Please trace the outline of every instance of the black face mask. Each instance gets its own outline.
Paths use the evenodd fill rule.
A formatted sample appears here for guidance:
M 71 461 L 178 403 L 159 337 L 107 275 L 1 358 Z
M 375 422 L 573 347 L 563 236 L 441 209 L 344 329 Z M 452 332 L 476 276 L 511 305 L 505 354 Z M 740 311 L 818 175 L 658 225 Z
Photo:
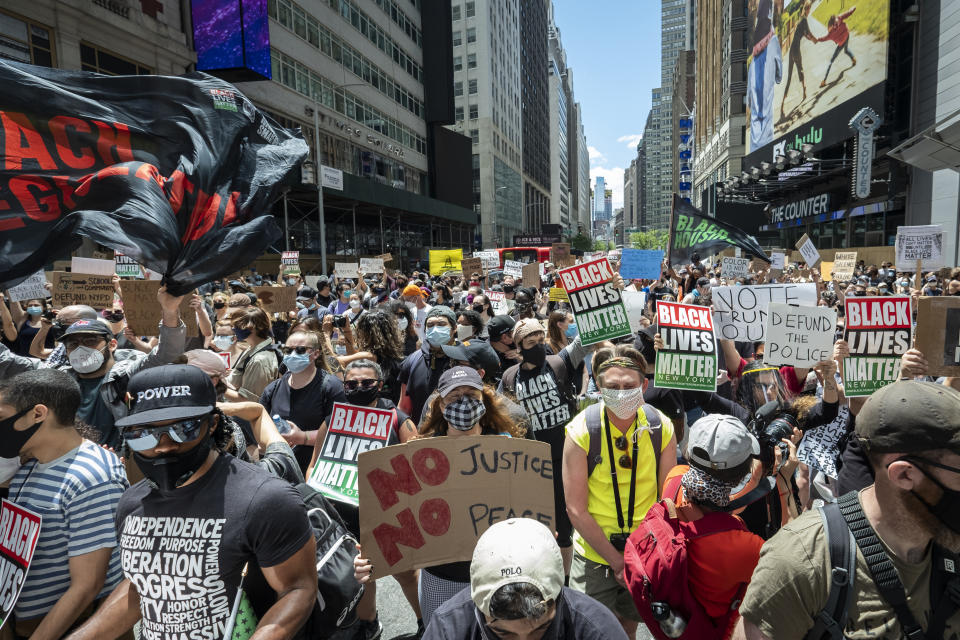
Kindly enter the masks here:
M 351 404 L 359 406 L 368 406 L 376 399 L 379 392 L 379 390 L 376 386 L 370 389 L 366 389 L 358 388 L 354 390 L 345 390 L 345 394 L 347 401 Z
M 221 302 L 214 302 L 213 305 L 214 309 L 221 309 L 225 307 L 227 303 Z
M 546 357 L 546 348 L 544 343 L 539 343 L 528 349 L 521 349 L 521 353 L 523 358 L 524 363 L 533 365 L 538 368 L 544 364 Z
M 954 490 L 945 486 L 918 463 L 924 463 L 946 469 L 955 473 L 960 473 L 960 469 L 942 465 L 920 458 L 905 457 L 900 459 L 909 461 L 918 469 L 932 482 L 941 489 L 942 495 L 936 504 L 931 504 L 914 491 L 910 491 L 926 508 L 933 516 L 954 533 L 960 534 L 960 491 Z
M 211 434 L 209 430 L 213 426 L 208 426 L 208 432 L 197 446 L 186 452 L 179 454 L 162 455 L 152 458 L 148 458 L 136 452 L 132 452 L 135 463 L 149 482 L 161 490 L 167 492 L 172 491 L 187 482 L 206 460 L 211 449 Z
M 22 448 L 42 425 L 42 421 L 36 423 L 31 427 L 24 430 L 15 430 L 14 423 L 22 417 L 27 414 L 30 408 L 28 408 L 0 421 L 0 458 L 13 458 L 18 457 Z
M 113 313 L 109 313 L 104 316 L 109 322 L 114 323 L 120 322 L 124 319 L 124 315 L 123 311 Z

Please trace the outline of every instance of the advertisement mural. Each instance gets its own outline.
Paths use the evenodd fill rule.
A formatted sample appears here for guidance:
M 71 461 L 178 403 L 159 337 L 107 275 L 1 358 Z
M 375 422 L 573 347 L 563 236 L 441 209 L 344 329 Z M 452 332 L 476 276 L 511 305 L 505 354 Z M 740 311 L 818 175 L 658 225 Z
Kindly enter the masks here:
M 749 17 L 747 87 L 747 166 L 774 159 L 809 142 L 816 149 L 853 136 L 848 122 L 862 107 L 871 106 L 882 114 L 889 31 L 889 0 L 748 0 Z
M 208 71 L 221 71 L 247 69 L 266 79 L 271 79 L 270 41 L 267 8 L 267 0 L 192 0 L 191 5 L 195 46 L 197 51 L 197 70 Z

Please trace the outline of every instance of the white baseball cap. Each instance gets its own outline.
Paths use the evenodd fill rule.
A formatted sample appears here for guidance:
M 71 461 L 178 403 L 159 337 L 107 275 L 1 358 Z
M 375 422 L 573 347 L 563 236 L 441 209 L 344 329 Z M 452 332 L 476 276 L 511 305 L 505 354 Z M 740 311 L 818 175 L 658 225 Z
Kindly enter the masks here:
M 760 454 L 759 442 L 740 420 L 733 416 L 720 414 L 708 414 L 695 421 L 690 427 L 687 447 L 688 459 L 705 470 L 720 470 L 736 468 L 749 458 Z
M 550 529 L 538 521 L 527 518 L 512 518 L 490 526 L 480 537 L 475 548 L 470 569 L 471 583 L 471 596 L 475 604 L 482 613 L 491 618 L 490 603 L 495 593 L 503 586 L 516 583 L 529 583 L 540 591 L 545 601 L 556 600 L 564 584 L 563 562 L 560 549 Z

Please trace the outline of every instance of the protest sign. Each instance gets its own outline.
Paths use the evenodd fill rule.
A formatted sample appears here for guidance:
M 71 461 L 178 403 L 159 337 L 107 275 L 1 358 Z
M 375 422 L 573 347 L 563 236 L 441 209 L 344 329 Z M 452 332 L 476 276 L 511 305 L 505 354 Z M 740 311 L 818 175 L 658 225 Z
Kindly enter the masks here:
M 10 618 L 23 586 L 38 542 L 42 520 L 41 515 L 5 499 L 0 506 L 0 595 L 0 628 Z
M 380 274 L 384 272 L 384 261 L 378 258 L 360 258 L 359 266 L 359 270 L 365 274 Z
M 483 270 L 489 270 L 498 269 L 500 266 L 499 252 L 495 250 L 486 250 L 488 251 L 473 252 L 473 258 L 480 258 L 482 261 Z
M 747 258 L 735 257 L 723 257 L 721 264 L 721 276 L 728 279 L 745 278 L 750 277 L 750 266 L 751 260 Z
M 114 263 L 115 272 L 119 277 L 134 278 L 144 278 L 142 267 L 131 257 L 123 254 L 119 252 L 115 252 Z
M 528 439 L 488 436 L 471 438 L 429 438 L 361 453 L 358 458 L 361 541 L 365 555 L 377 569 L 377 576 L 381 577 L 412 569 L 471 559 L 477 539 L 491 524 L 513 517 L 534 518 L 554 531 L 553 475 L 554 471 L 549 444 Z
M 567 292 L 574 311 L 582 344 L 586 346 L 599 342 L 632 334 L 620 291 L 612 281 L 614 273 L 606 257 L 601 259 L 572 267 L 559 271 L 559 281 Z
M 841 280 L 848 280 L 852 279 L 856 266 L 858 252 L 854 251 L 848 252 L 837 252 L 834 259 L 833 270 L 834 278 Z
M 845 297 L 846 338 L 851 355 L 843 361 L 844 394 L 849 397 L 869 395 L 897 379 L 901 356 L 910 348 L 912 327 L 911 302 L 909 297 Z
M 56 308 L 71 305 L 88 305 L 99 310 L 113 306 L 114 290 L 112 280 L 112 276 L 54 271 L 52 283 L 53 287 L 52 294 L 53 303 Z
M 281 258 L 281 276 L 300 276 L 299 257 L 299 251 L 283 251 Z
M 820 255 L 812 241 L 806 233 L 797 241 L 796 246 L 808 268 L 813 268 L 820 259 Z
M 472 257 L 470 258 L 463 258 L 461 261 L 461 266 L 463 274 L 465 278 L 470 278 L 473 273 L 477 273 L 481 275 L 485 272 L 484 271 L 481 258 Z
M 393 427 L 394 411 L 335 402 L 326 434 L 314 470 L 307 482 L 330 499 L 357 506 L 359 497 L 357 471 L 357 459 L 360 453 L 381 448 L 397 441 L 396 431 Z
M 773 302 L 805 306 L 816 306 L 818 297 L 816 283 L 784 283 L 762 285 L 713 287 L 712 292 L 714 308 L 714 320 L 718 338 L 752 342 L 764 340 L 768 303 Z
M 896 271 L 915 271 L 917 261 L 921 261 L 921 269 L 926 270 L 935 270 L 945 266 L 943 258 L 943 234 L 942 225 L 921 225 L 917 226 L 901 226 L 897 228 L 896 243 Z
M 429 271 L 430 275 L 443 275 L 445 272 L 461 270 L 462 253 L 462 249 L 456 249 L 452 250 L 429 250 Z
M 387 253 L 376 256 L 376 258 L 382 260 L 384 264 L 385 264 L 389 263 L 393 261 L 393 258 L 391 253 Z
M 785 253 L 772 253 L 770 257 L 771 262 L 770 266 L 771 270 L 780 270 L 782 271 L 785 267 Z
M 358 277 L 359 262 L 335 262 L 334 274 L 337 278 L 344 279 L 353 279 Z
M 548 300 L 551 302 L 569 302 L 569 297 L 564 289 L 557 287 L 552 287 L 549 289 Z
M 485 290 L 484 295 L 490 300 L 491 306 L 495 315 L 509 315 L 509 310 L 504 292 L 500 291 Z
M 647 250 L 624 248 L 622 252 L 619 272 L 624 279 L 647 279 L 656 280 L 660 278 L 664 253 L 662 250 Z
M 73 257 L 71 260 L 71 272 L 85 274 L 113 276 L 116 268 L 114 260 L 106 260 L 93 258 Z
M 821 361 L 832 359 L 836 322 L 836 311 L 827 307 L 800 307 L 771 301 L 768 305 L 766 318 L 764 362 L 773 365 L 791 365 L 796 367 L 809 368 Z
M 716 342 L 712 315 L 709 307 L 657 301 L 656 306 L 659 332 L 664 344 L 656 353 L 655 387 L 707 391 L 715 391 L 717 370 Z
M 274 287 L 268 286 L 253 287 L 253 291 L 257 296 L 261 303 L 264 310 L 268 313 L 279 313 L 283 314 L 297 309 L 296 304 L 296 299 L 297 287 L 291 286 Z
M 556 267 L 560 268 L 573 265 L 573 257 L 571 254 L 571 248 L 570 243 L 553 243 L 551 247 L 551 256 L 550 260 Z
M 516 278 L 522 278 L 523 274 L 523 268 L 526 264 L 519 261 L 509 260 L 504 261 L 503 273 L 507 276 L 512 276 Z
M 642 291 L 631 291 L 626 289 L 621 291 L 623 301 L 632 333 L 635 333 L 643 329 L 641 322 L 646 304 L 647 295 Z
M 147 280 L 127 280 L 122 283 L 122 297 L 124 304 L 124 314 L 127 326 L 131 328 L 135 334 L 142 336 L 154 336 L 158 334 L 158 328 L 162 315 L 162 309 L 157 298 L 157 293 L 160 287 L 159 282 Z M 200 336 L 196 316 L 197 311 L 190 307 L 192 296 L 188 294 L 182 300 L 179 308 L 181 317 L 186 326 L 188 337 Z M 206 313 L 201 306 L 200 313 Z
M 304 277 L 304 282 L 305 280 L 306 285 L 314 289 L 316 289 L 319 281 L 321 277 L 325 277 L 326 276 L 313 275 L 309 275 Z
M 219 357 L 223 360 L 225 366 L 228 370 L 231 368 L 231 364 L 232 358 L 230 352 L 216 352 Z
M 844 403 L 838 410 L 838 417 L 830 422 L 805 432 L 797 450 L 797 456 L 800 462 L 822 471 L 829 477 L 835 479 L 839 476 L 836 462 L 841 456 L 838 446 L 839 440 L 848 433 L 849 409 Z
M 46 276 L 44 271 L 40 270 L 19 284 L 11 288 L 7 292 L 7 297 L 10 302 L 26 301 L 35 299 L 40 300 L 51 297 L 51 292 L 45 288 L 46 280 Z
M 530 287 L 539 290 L 541 282 L 541 267 L 539 263 L 530 263 L 523 266 L 522 271 L 522 283 L 524 287 Z
M 833 280 L 834 262 L 821 261 L 820 266 L 820 270 L 821 280 L 827 282 Z
M 937 296 L 933 297 L 920 297 L 918 301 L 916 342 L 915 348 L 921 351 L 928 363 L 928 375 L 956 377 L 960 376 L 960 298 L 949 296 Z

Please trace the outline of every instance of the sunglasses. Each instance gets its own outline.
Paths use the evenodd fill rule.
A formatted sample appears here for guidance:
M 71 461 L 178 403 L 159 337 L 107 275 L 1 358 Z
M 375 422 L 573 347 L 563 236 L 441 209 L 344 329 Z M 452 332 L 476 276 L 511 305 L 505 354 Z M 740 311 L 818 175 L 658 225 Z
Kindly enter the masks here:
M 158 427 L 133 427 L 123 431 L 124 440 L 131 450 L 138 452 L 154 448 L 158 445 L 162 436 L 166 434 L 172 441 L 179 443 L 192 442 L 199 438 L 202 427 L 208 415 L 189 419 Z
M 626 453 L 629 443 L 628 438 L 624 435 L 620 435 L 614 440 L 614 444 L 617 449 L 624 452 L 618 460 L 618 465 L 625 469 L 632 469 L 632 459 L 628 453 Z
M 288 355 L 294 352 L 299 355 L 302 355 L 313 349 L 306 346 L 302 346 L 290 347 L 286 346 L 282 347 L 282 351 L 284 355 Z
M 354 391 L 361 387 L 364 390 L 369 390 L 375 387 L 380 381 L 376 379 L 368 379 L 358 380 L 353 379 L 344 381 L 343 385 L 346 390 Z
M 64 347 L 67 351 L 71 351 L 80 346 L 91 348 L 97 348 L 101 342 L 106 340 L 104 336 L 92 335 L 91 336 L 77 337 L 73 337 L 63 340 Z

